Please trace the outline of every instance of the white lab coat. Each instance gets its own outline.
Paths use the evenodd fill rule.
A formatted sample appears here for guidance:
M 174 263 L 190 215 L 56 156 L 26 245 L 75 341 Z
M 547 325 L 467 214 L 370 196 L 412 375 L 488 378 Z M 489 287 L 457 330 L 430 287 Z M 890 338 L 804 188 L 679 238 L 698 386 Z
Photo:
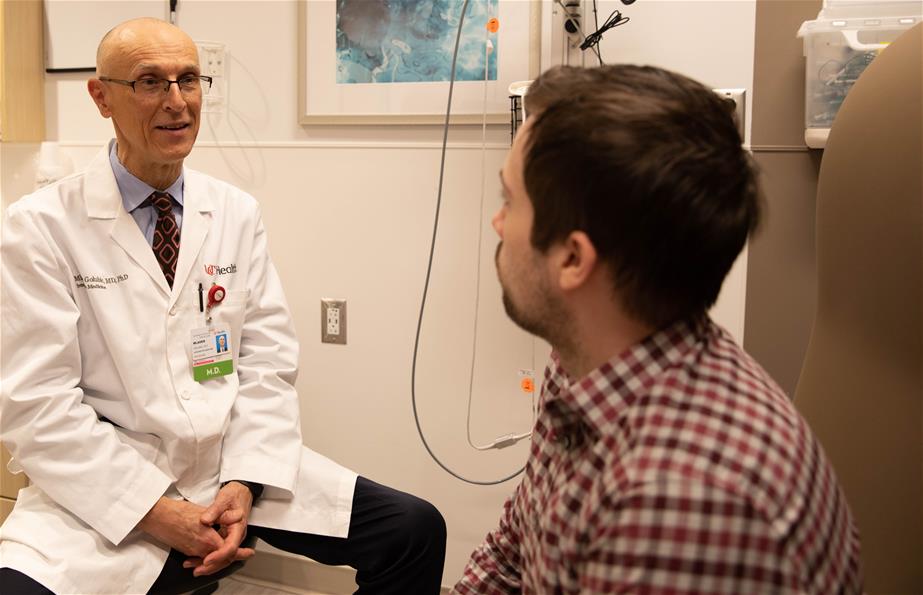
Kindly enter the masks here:
M 281 284 L 269 255 L 258 203 L 244 192 L 198 172 L 186 169 L 181 246 L 172 292 L 140 230 L 123 205 L 105 147 L 86 170 L 40 190 L 8 207 L 2 237 L 2 439 L 13 455 L 12 470 L 24 470 L 34 484 L 20 492 L 15 508 L 0 530 L 0 565 L 18 569 L 58 593 L 144 593 L 158 576 L 169 551 L 134 527 L 163 494 L 206 505 L 212 501 L 222 480 L 245 479 L 268 486 L 250 518 L 255 525 L 340 537 L 347 535 L 356 474 L 302 446 L 295 380 L 299 349 Z M 197 295 L 200 282 L 207 290 L 214 282 L 226 288 L 228 297 L 212 311 L 212 324 L 229 327 L 236 373 L 201 383 L 193 381 L 190 358 L 192 329 L 206 326 Z

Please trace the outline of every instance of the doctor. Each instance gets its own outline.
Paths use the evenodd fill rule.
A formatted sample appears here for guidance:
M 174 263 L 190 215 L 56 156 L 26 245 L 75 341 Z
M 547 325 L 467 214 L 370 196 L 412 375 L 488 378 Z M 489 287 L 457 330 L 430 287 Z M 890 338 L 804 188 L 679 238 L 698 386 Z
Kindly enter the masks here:
M 2 246 L 2 439 L 14 457 L 13 469 L 25 471 L 33 484 L 21 491 L 16 506 L 0 531 L 0 583 L 4 593 L 143 593 L 197 586 L 234 561 L 249 558 L 254 550 L 240 546 L 246 532 L 282 549 L 325 563 L 354 566 L 360 593 L 438 593 L 445 550 L 445 524 L 439 512 L 426 502 L 367 480 L 302 446 L 295 382 L 299 350 L 281 284 L 269 255 L 258 203 L 243 191 L 182 166 L 197 136 L 202 97 L 211 82 L 199 72 L 196 46 L 186 34 L 161 20 L 141 19 L 123 23 L 107 34 L 98 48 L 96 76 L 87 87 L 102 117 L 112 118 L 116 137 L 83 172 L 17 201 L 7 211 Z M 215 338 L 226 332 L 229 357 L 217 353 Z

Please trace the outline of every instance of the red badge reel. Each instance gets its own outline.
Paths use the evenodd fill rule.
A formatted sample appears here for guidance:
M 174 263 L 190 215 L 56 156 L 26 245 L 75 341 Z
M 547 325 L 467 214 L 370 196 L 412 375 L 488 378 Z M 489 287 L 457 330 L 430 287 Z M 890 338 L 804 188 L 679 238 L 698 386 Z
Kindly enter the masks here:
M 208 307 L 211 308 L 221 303 L 225 298 L 226 294 L 226 290 L 222 286 L 218 285 L 213 285 L 208 292 Z

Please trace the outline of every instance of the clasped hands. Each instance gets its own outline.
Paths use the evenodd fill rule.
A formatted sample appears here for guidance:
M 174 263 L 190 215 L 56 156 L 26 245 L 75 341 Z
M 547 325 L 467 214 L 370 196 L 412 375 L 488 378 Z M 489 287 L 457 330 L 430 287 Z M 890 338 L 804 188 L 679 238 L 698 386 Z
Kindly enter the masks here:
M 206 508 L 184 500 L 177 500 L 161 497 L 141 521 L 138 527 L 158 540 L 189 556 L 184 562 L 183 567 L 193 569 L 194 576 L 203 576 L 215 573 L 235 561 L 246 560 L 254 555 L 254 549 L 239 546 L 246 535 L 247 524 L 252 504 L 252 494 L 248 487 L 236 482 L 230 482 L 220 489 L 213 503 Z

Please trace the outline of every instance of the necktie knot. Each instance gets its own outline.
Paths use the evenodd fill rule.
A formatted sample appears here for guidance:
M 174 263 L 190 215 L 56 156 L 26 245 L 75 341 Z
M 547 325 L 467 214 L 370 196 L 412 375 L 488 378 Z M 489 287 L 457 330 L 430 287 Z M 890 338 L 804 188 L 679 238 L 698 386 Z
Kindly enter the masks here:
M 165 192 L 154 191 L 150 196 L 150 200 L 160 216 L 164 216 L 168 213 L 172 213 L 172 199 L 171 195 Z

